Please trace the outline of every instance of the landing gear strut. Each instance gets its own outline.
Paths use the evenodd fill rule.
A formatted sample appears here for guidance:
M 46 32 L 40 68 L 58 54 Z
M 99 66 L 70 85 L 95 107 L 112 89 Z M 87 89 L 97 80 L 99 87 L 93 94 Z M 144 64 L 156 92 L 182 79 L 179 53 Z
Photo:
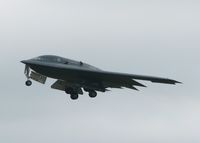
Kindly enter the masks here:
M 24 73 L 27 79 L 26 83 L 25 81 L 26 86 L 31 86 L 32 85 L 32 81 L 30 79 L 30 75 L 29 77 L 30 73 L 30 67 L 26 65 L 25 68 Z

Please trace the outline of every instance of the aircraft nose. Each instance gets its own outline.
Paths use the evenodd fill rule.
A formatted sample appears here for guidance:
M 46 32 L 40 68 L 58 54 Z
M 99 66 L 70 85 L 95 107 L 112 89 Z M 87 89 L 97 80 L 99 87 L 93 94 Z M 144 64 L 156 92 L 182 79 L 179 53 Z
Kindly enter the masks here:
M 23 60 L 20 62 L 26 64 L 27 63 L 26 60 Z
M 20 62 L 26 65 L 30 65 L 35 64 L 33 65 L 38 65 L 38 62 L 34 60 L 30 59 L 31 60 L 23 60 Z
M 22 60 L 21 63 L 28 64 L 30 64 L 31 61 L 29 60 Z

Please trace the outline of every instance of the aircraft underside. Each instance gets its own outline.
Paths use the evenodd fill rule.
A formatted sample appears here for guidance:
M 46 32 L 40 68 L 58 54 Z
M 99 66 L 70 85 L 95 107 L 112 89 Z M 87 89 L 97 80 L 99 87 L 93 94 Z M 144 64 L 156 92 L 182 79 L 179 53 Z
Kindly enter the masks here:
M 50 87 L 53 89 L 55 89 L 63 91 L 67 94 L 69 94 L 71 99 L 74 100 L 78 99 L 79 95 L 83 95 L 83 91 L 88 92 L 89 97 L 94 98 L 97 96 L 97 91 L 104 92 L 109 90 L 105 89 L 107 88 L 101 87 L 100 82 L 99 84 L 97 83 L 92 85 L 92 84 L 90 85 L 86 83 L 82 82 L 83 83 L 78 82 L 75 80 L 69 79 L 71 80 L 58 80 Z M 47 76 L 45 76 L 36 72 L 32 70 L 26 64 L 25 69 L 25 73 L 24 71 L 26 78 L 27 76 L 27 81 L 25 82 L 26 86 L 31 86 L 32 84 L 32 80 L 36 81 L 42 84 L 45 84 L 46 82 Z

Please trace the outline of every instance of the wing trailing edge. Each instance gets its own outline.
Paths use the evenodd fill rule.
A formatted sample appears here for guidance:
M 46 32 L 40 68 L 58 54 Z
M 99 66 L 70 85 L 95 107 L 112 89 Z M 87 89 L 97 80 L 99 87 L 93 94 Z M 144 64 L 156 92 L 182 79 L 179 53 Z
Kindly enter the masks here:
M 132 80 L 132 85 L 143 87 L 148 87 L 134 80 Z
M 124 86 L 127 88 L 132 89 L 138 91 L 139 91 L 136 87 L 132 86 Z

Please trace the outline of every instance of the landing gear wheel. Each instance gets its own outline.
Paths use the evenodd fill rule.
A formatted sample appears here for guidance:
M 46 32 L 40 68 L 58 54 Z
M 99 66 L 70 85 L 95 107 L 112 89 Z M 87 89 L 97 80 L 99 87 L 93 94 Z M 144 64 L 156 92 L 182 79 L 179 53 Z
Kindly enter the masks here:
M 26 86 L 31 86 L 32 85 L 32 81 L 28 80 L 25 82 Z
M 78 94 L 71 94 L 70 97 L 72 100 L 77 100 L 78 98 Z
M 95 98 L 97 96 L 97 92 L 95 91 L 91 91 L 90 90 L 89 95 L 91 98 Z

